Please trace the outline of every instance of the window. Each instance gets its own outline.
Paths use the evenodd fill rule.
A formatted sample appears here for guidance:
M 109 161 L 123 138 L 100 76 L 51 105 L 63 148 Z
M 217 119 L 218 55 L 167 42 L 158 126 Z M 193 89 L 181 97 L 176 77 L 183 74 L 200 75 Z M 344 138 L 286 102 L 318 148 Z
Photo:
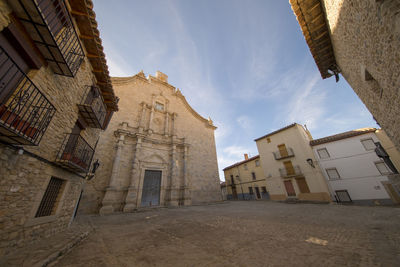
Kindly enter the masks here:
M 265 186 L 263 186 L 261 187 L 262 193 L 267 193 L 267 190 Z
M 249 194 L 251 195 L 255 194 L 253 192 L 253 188 L 252 187 L 248 187 L 249 189 Z
M 375 162 L 375 165 L 379 172 L 384 175 L 386 174 L 390 174 L 391 172 L 387 166 L 384 162 L 380 161 L 381 162 Z
M 156 102 L 155 105 L 155 109 L 159 111 L 163 111 L 164 109 L 164 105 L 158 102 Z
M 373 150 L 377 147 L 376 146 L 372 138 L 368 138 L 368 139 L 361 140 L 362 145 L 364 146 L 365 150 Z
M 260 166 L 260 163 L 258 159 L 257 161 L 256 159 L 255 164 L 256 167 Z
M 230 175 L 231 180 L 231 184 L 234 185 L 234 179 L 233 175 Z
M 54 215 L 58 206 L 61 197 L 65 182 L 64 180 L 52 177 L 47 187 L 40 204 L 35 216 L 36 217 L 40 217 Z
M 244 164 L 244 169 L 247 170 L 248 170 L 247 164 Z
M 330 156 L 326 148 L 321 148 L 323 149 L 318 149 L 317 152 L 319 156 L 321 159 L 325 159 L 330 158 Z
M 330 169 L 326 169 L 327 174 L 330 180 L 333 180 L 340 179 L 340 176 L 336 168 L 328 168 Z
M 252 179 L 255 180 L 256 180 L 256 177 L 255 172 L 252 172 Z
M 271 143 L 271 141 L 269 137 L 267 137 L 267 143 Z

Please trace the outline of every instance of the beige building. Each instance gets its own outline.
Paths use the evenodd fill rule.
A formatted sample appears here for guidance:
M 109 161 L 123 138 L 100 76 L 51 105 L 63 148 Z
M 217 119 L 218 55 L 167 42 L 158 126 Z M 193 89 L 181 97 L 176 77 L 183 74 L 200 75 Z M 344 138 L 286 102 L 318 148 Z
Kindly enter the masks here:
M 395 0 L 290 0 L 293 9 L 312 54 L 321 74 L 324 79 L 334 75 L 338 78 L 340 72 L 372 114 L 378 123 L 386 132 L 398 149 L 400 149 L 400 96 L 399 92 L 400 78 L 400 2 Z
M 248 159 L 248 154 L 244 155 L 245 159 L 243 161 L 236 163 L 223 169 L 226 183 L 227 193 L 227 200 L 236 200 L 265 199 L 269 199 L 269 194 L 268 194 L 266 181 L 263 170 L 261 166 L 260 157 L 259 155 L 249 158 Z
M 0 0 L 0 173 L 0 257 L 17 248 L 39 239 L 50 236 L 67 228 L 74 217 L 85 179 L 91 179 L 93 155 L 101 130 L 106 128 L 113 112 L 117 110 L 117 100 L 113 92 L 91 2 L 87 0 L 55 1 L 8 1 Z
M 114 115 L 107 130 L 102 134 L 97 147 L 96 157 L 100 158 L 101 164 L 94 180 L 87 183 L 80 207 L 81 213 L 96 213 L 105 214 L 119 211 L 130 212 L 139 207 L 156 206 L 168 206 L 187 205 L 221 200 L 221 196 L 214 135 L 215 127 L 210 119 L 205 119 L 192 109 L 180 91 L 168 83 L 166 74 L 159 72 L 154 76 L 146 76 L 141 72 L 131 77 L 121 78 L 112 78 L 113 87 L 120 98 L 119 106 L 121 110 Z
M 290 125 L 275 131 L 256 139 L 257 148 L 259 152 L 261 165 L 263 170 L 271 200 L 277 200 L 294 199 L 310 201 L 321 201 L 328 202 L 331 200 L 327 184 L 318 166 L 312 149 L 309 144 L 312 137 L 309 131 L 297 123 L 294 123 Z

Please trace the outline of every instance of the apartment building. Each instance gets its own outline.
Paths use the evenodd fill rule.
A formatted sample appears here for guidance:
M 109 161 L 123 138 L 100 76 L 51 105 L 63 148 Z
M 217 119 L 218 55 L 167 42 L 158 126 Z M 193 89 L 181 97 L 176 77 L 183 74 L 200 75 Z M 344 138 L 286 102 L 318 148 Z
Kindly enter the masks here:
M 375 133 L 376 128 L 363 128 L 342 133 L 310 141 L 310 145 L 312 146 L 315 154 L 318 159 L 319 165 L 329 185 L 331 192 L 332 200 L 343 203 L 369 204 L 393 204 L 397 202 L 396 195 L 391 196 L 394 189 L 389 181 L 388 176 L 398 172 L 389 159 L 385 160 L 377 155 L 377 147 L 384 153 L 386 153 Z
M 0 0 L 0 199 L 0 257 L 17 248 L 39 239 L 50 236 L 67 228 L 74 217 L 85 180 L 93 177 L 93 173 L 99 164 L 93 157 L 100 132 L 106 128 L 111 117 L 117 109 L 117 100 L 111 84 L 91 0 L 73 0 L 68 1 L 56 0 L 36 1 L 32 0 L 10 1 Z
M 261 166 L 260 156 L 259 155 L 249 158 L 247 153 L 244 156 L 244 160 L 227 167 L 223 169 L 225 178 L 227 194 L 227 200 L 252 200 L 269 199 L 269 193 L 267 189 L 267 185 L 263 170 Z
M 312 139 L 310 132 L 304 127 L 296 123 L 287 126 L 267 134 L 259 138 L 255 139 L 257 146 L 261 165 L 263 170 L 271 200 L 278 200 L 295 199 L 309 201 L 319 201 L 328 202 L 331 200 L 327 184 L 323 175 L 316 164 L 316 159 L 312 149 L 309 144 Z

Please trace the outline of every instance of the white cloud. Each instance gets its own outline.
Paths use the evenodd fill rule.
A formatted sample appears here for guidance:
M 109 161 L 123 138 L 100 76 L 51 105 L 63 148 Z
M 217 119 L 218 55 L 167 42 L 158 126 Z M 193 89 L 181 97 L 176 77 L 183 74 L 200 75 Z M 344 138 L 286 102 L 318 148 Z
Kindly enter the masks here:
M 295 87 L 295 91 L 293 95 L 285 106 L 285 109 L 290 111 L 289 112 L 286 119 L 286 123 L 289 124 L 295 122 L 303 124 L 307 124 L 308 129 L 312 130 L 318 128 L 322 119 L 326 112 L 324 103 L 326 99 L 326 92 L 322 90 L 316 90 L 315 87 L 318 81 L 321 79 L 318 73 L 316 73 L 304 82 L 301 86 Z

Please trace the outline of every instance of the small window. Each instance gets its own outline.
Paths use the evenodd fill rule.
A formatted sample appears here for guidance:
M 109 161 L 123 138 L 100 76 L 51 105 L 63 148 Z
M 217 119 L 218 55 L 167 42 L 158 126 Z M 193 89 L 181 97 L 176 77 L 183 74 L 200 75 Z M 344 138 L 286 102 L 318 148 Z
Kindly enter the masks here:
M 328 168 L 330 169 L 326 169 L 326 171 L 330 180 L 333 180 L 340 179 L 340 176 L 336 168 Z
M 247 164 L 244 164 L 244 169 L 247 170 L 248 170 Z
M 262 186 L 261 189 L 262 193 L 267 193 L 267 190 L 265 186 Z
M 381 162 L 375 162 L 375 165 L 379 172 L 384 175 L 386 174 L 390 174 L 391 172 L 385 163 L 380 161 Z
M 260 166 L 260 163 L 258 159 L 257 161 L 256 159 L 255 164 L 256 167 Z
M 40 204 L 35 216 L 36 217 L 40 217 L 54 215 L 58 206 L 61 197 L 65 182 L 64 180 L 52 177 L 47 187 Z
M 255 194 L 253 192 L 253 188 L 252 187 L 248 187 L 249 189 L 249 194 L 251 195 Z
M 330 158 L 330 156 L 326 148 L 321 148 L 323 149 L 318 149 L 317 152 L 319 156 L 321 159 L 325 159 Z
M 155 105 L 155 109 L 161 111 L 165 110 L 164 109 L 164 105 L 158 102 L 156 102 Z
M 368 138 L 368 139 L 361 140 L 362 145 L 364 146 L 365 150 L 373 150 L 377 147 L 376 146 L 372 138 Z
M 267 139 L 267 143 L 271 143 L 271 140 L 268 136 Z
M 256 176 L 255 172 L 252 172 L 252 179 L 255 180 L 256 180 Z

